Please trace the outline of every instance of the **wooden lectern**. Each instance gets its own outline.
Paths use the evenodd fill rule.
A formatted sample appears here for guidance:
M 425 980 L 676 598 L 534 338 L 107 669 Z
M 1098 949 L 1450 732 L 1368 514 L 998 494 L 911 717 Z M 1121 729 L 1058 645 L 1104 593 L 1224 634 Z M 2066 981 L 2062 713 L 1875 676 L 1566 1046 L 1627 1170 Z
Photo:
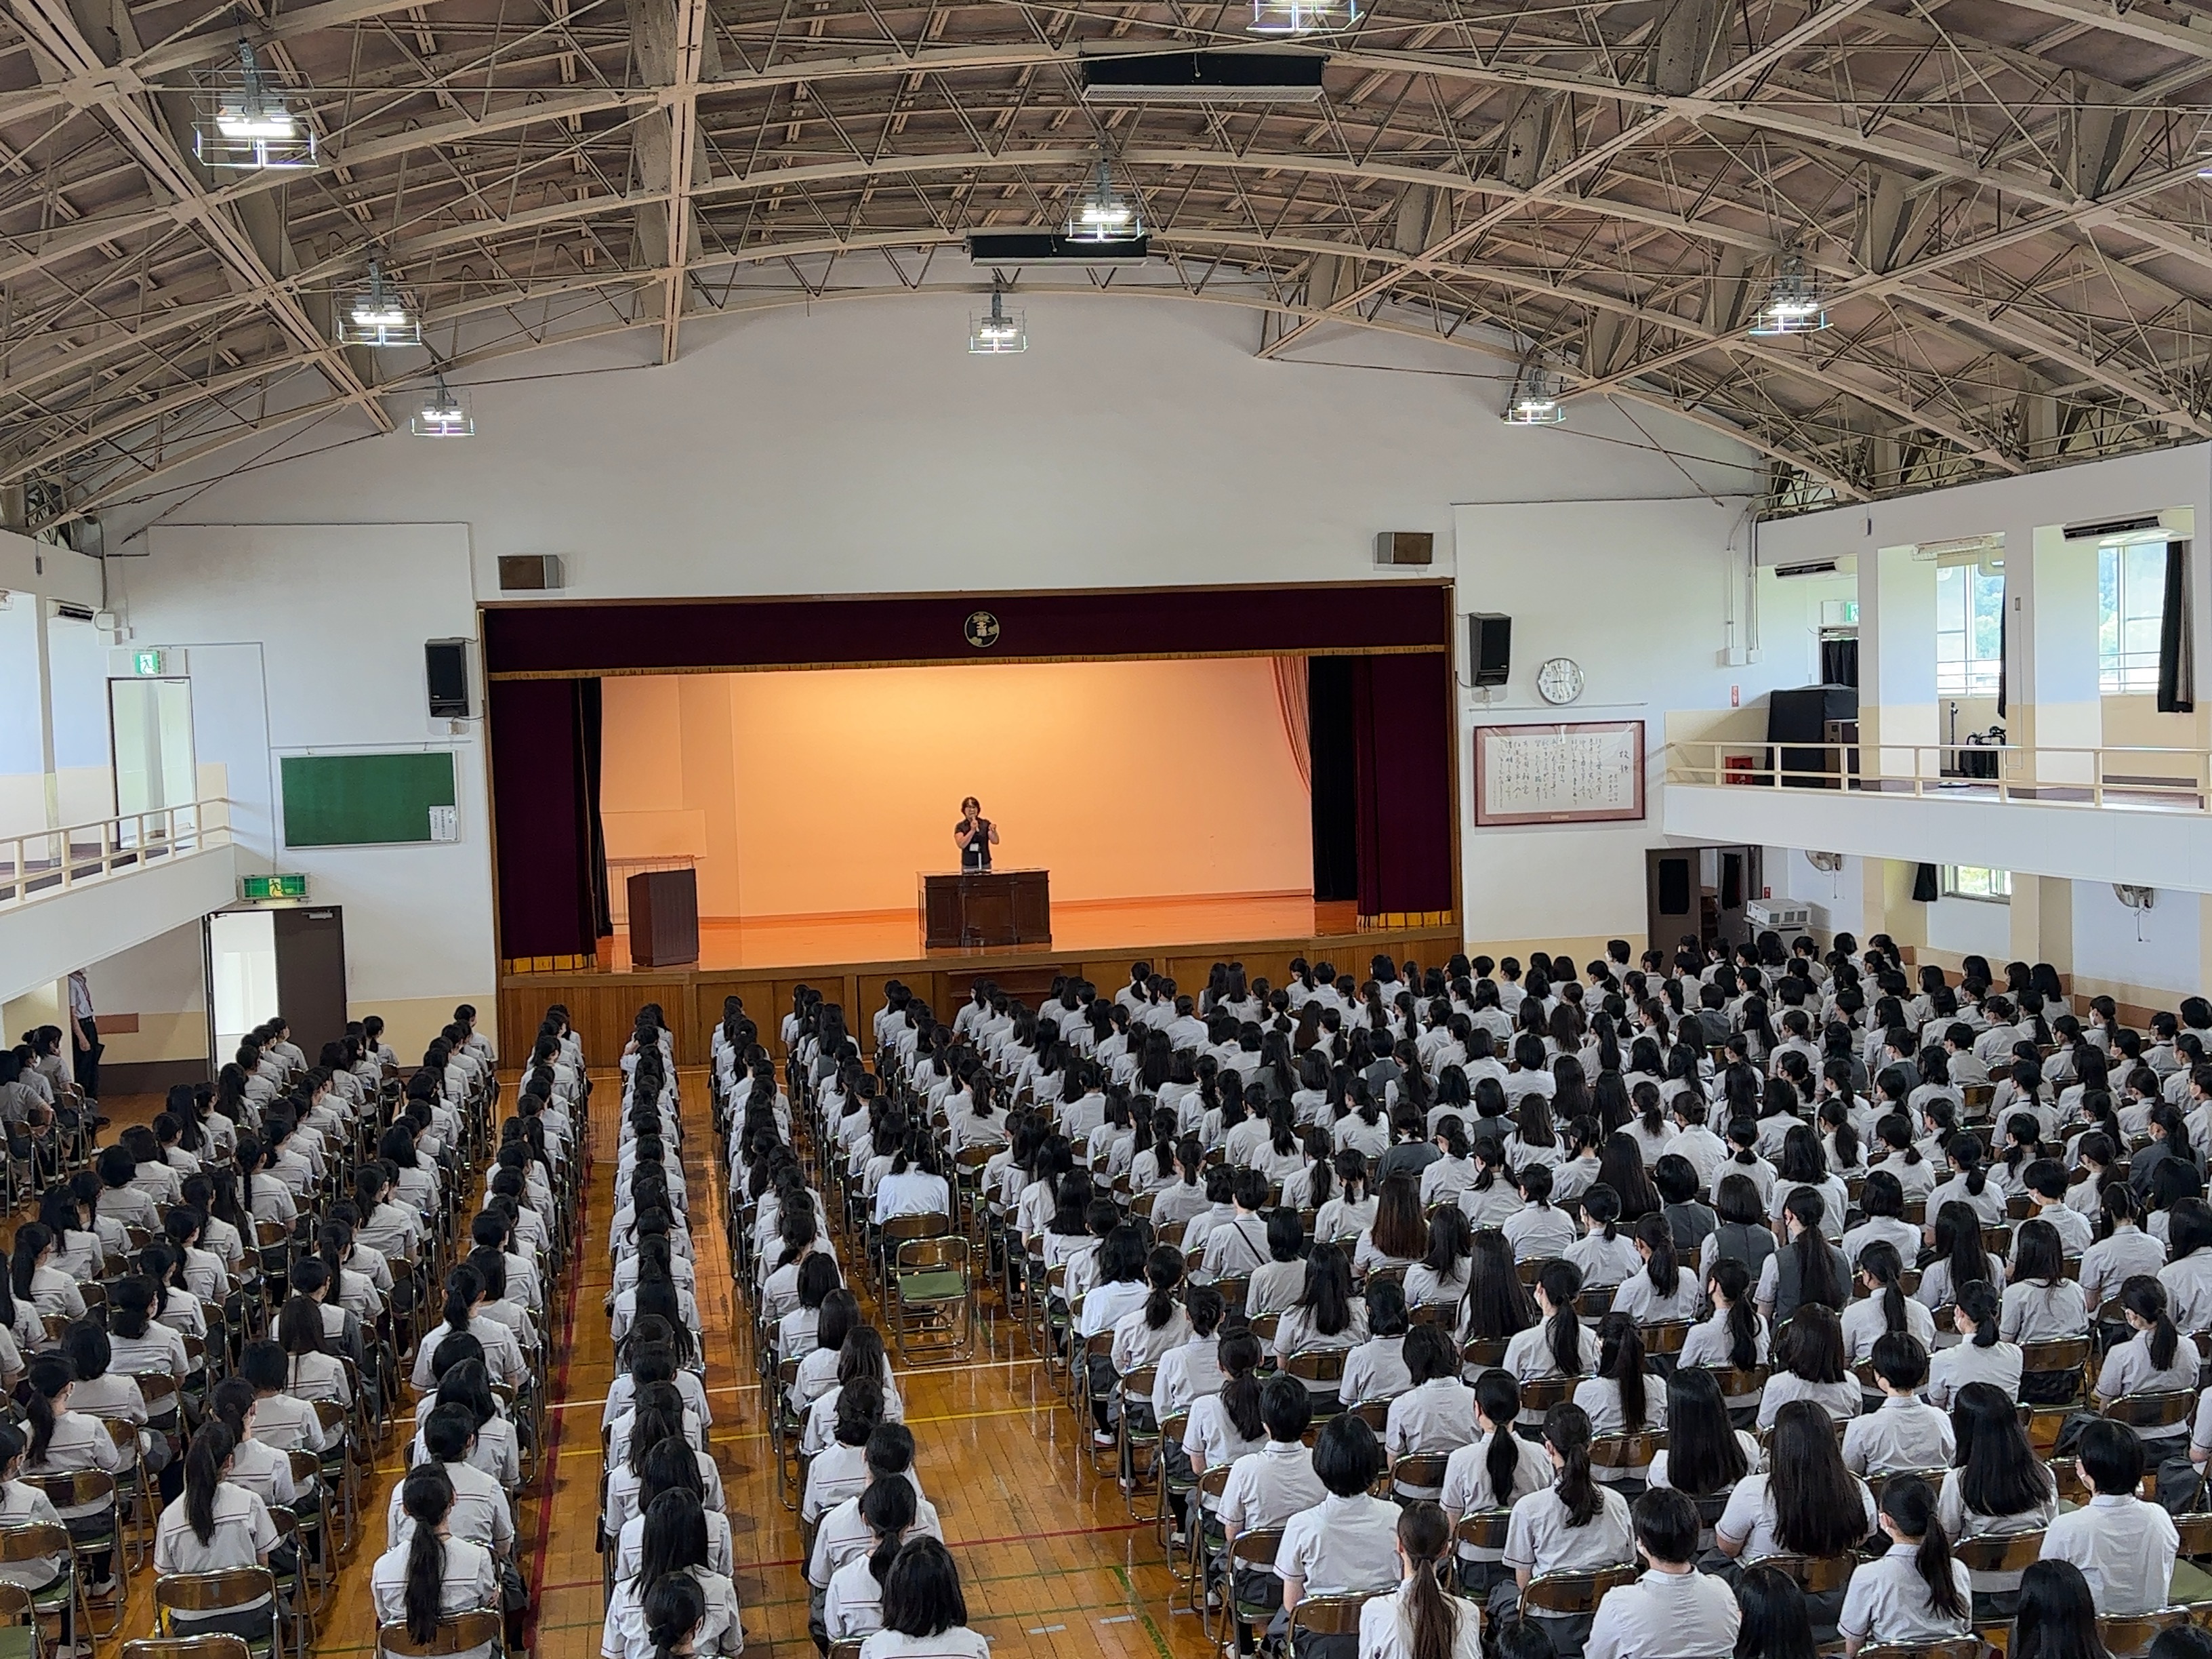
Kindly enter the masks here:
M 988 872 L 924 872 L 921 878 L 921 908 L 925 949 L 994 948 L 1029 945 L 1048 945 L 1051 942 L 1048 871 L 1040 869 Z
M 696 872 L 687 868 L 640 872 L 627 878 L 627 894 L 630 959 L 635 966 L 659 968 L 696 963 L 700 956 Z

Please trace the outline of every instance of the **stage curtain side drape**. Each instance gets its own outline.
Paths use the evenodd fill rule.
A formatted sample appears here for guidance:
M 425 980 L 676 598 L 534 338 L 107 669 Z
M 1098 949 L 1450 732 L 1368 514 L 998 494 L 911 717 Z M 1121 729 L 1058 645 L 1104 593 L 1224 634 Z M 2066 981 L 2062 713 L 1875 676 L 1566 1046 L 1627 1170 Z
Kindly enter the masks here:
M 1352 660 L 1353 724 L 1357 760 L 1358 907 L 1364 917 L 1447 910 L 1452 908 L 1449 680 L 1449 657 L 1443 652 L 1359 657 Z
M 494 682 L 489 690 L 497 859 L 497 888 L 502 951 L 508 958 L 591 956 L 606 915 L 606 878 L 598 804 L 599 684 L 594 679 Z
M 1314 781 L 1310 743 L 1307 659 L 1301 656 L 1279 656 L 1273 659 L 1275 687 L 1285 732 L 1300 779 L 1310 792 Z
M 2194 672 L 2191 580 L 2189 567 L 2190 543 L 2170 540 L 2166 548 L 2155 706 L 2158 712 L 2193 712 Z

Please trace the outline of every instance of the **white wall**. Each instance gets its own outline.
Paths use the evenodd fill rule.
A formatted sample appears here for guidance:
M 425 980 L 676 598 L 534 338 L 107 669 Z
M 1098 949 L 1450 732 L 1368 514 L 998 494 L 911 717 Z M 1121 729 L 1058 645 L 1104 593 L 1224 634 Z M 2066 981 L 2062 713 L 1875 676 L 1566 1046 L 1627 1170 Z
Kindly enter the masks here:
M 1031 349 L 1018 359 L 969 358 L 965 297 L 929 295 L 686 329 L 684 356 L 666 368 L 580 374 L 612 353 L 531 358 L 514 383 L 475 388 L 476 438 L 433 444 L 396 434 L 260 466 L 190 499 L 191 529 L 167 523 L 136 539 L 111 522 L 107 545 L 152 556 L 107 562 L 137 643 L 191 645 L 201 761 L 228 761 L 249 843 L 269 846 L 267 746 L 422 742 L 421 641 L 474 630 L 471 592 L 493 599 L 500 554 L 561 553 L 574 598 L 1359 580 L 1452 574 L 1455 526 L 1467 562 L 1461 608 L 1518 611 L 1516 699 L 1539 653 L 1571 649 L 1591 672 L 1590 699 L 1645 697 L 1655 744 L 1669 702 L 1726 701 L 1728 684 L 1801 683 L 1802 641 L 1766 675 L 1718 670 L 1729 536 L 1741 527 L 1741 503 L 1656 499 L 1755 484 L 1757 459 L 1705 432 L 1640 411 L 1642 425 L 1684 453 L 1689 477 L 1614 409 L 1590 407 L 1562 430 L 1507 429 L 1498 420 L 1509 373 L 1488 355 L 1352 334 L 1320 341 L 1327 362 L 1262 362 L 1251 313 L 1158 301 L 1042 295 L 1027 301 Z M 489 1006 L 493 951 L 480 775 L 470 767 L 463 848 L 283 855 L 345 909 L 356 1004 L 416 995 Z M 1640 935 L 1643 846 L 1656 823 L 1596 838 L 1577 860 L 1539 859 L 1557 905 L 1529 933 L 1557 936 L 1560 906 Z M 1453 503 L 1577 501 L 1595 495 L 1626 501 L 1594 517 L 1544 505 L 1522 508 L 1521 543 L 1504 548 Z M 1431 530 L 1439 538 L 1433 571 L 1377 572 L 1371 549 L 1380 530 Z M 1486 927 L 1512 920 L 1491 896 L 1479 910 Z
M 428 716 L 422 641 L 476 631 L 467 526 L 451 523 L 365 526 L 277 526 L 258 529 L 158 526 L 150 535 L 150 558 L 109 561 L 111 587 L 143 644 L 189 647 L 197 758 L 225 767 L 242 863 L 307 874 L 312 900 L 343 908 L 349 1000 L 355 1011 L 383 1012 L 404 1054 L 445 1020 L 459 1000 L 495 1006 L 488 798 L 478 726 L 456 733 Z M 415 750 L 448 747 L 456 752 L 461 840 L 450 844 L 295 849 L 283 846 L 276 802 L 276 757 L 285 752 Z
M 1930 949 L 1960 955 L 1981 954 L 1998 962 L 2010 957 L 2010 910 L 2005 904 L 1956 896 L 1945 896 L 1925 907 L 1928 945 Z
M 1733 690 L 1742 706 L 1736 718 L 1763 738 L 1765 715 L 1754 705 L 1772 689 L 1808 684 L 1816 677 L 1818 600 L 1844 590 L 1838 584 L 1764 580 L 1759 585 L 1759 662 L 1729 665 L 1732 605 L 1740 642 L 1750 635 L 1741 587 L 1749 530 L 1746 501 L 1725 498 L 1462 507 L 1457 514 L 1458 610 L 1511 615 L 1513 678 L 1488 704 L 1463 684 L 1460 697 L 1463 879 L 1468 939 L 1487 945 L 1643 936 L 1647 917 L 1644 850 L 1666 842 L 1661 823 L 1666 714 L 1671 709 L 1729 710 Z M 1650 762 L 1644 822 L 1521 828 L 1474 828 L 1472 730 L 1476 724 L 1642 719 Z M 1539 665 L 1563 654 L 1583 665 L 1588 686 L 1579 702 L 1562 710 L 1542 702 L 1533 688 Z
M 1765 870 L 1767 882 L 1780 897 L 1811 907 L 1813 931 L 1825 939 L 1846 931 L 1863 941 L 1872 930 L 1866 926 L 1863 863 L 1856 856 L 1845 856 L 1835 872 L 1815 869 L 1803 849 L 1770 846 L 1765 849 Z
M 2102 986 L 2161 990 L 2172 998 L 2200 993 L 2204 988 L 2201 957 L 2201 904 L 2197 895 L 2176 890 L 2157 890 L 2152 908 L 2138 913 L 2120 903 L 2108 882 L 2073 882 L 2073 972 L 2076 979 L 2098 981 Z

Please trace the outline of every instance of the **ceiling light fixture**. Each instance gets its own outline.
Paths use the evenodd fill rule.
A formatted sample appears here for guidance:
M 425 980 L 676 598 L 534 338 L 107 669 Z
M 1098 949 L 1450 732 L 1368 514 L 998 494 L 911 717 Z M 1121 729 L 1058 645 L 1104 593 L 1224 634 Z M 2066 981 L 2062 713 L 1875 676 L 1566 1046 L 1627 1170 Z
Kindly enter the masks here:
M 1525 366 L 1517 377 L 1504 418 L 1505 423 L 1518 426 L 1563 425 L 1567 416 L 1562 399 L 1564 387 L 1560 379 L 1532 364 Z
M 1002 291 L 994 284 L 988 313 L 972 317 L 968 350 L 973 355 L 1012 355 L 1025 351 L 1028 344 L 1024 313 L 1017 312 L 1009 314 L 1004 310 Z
M 1249 33 L 1266 35 L 1304 36 L 1337 32 L 1356 24 L 1360 15 L 1358 0 L 1254 0 L 1252 22 L 1247 27 Z
M 1753 336 L 1769 337 L 1803 334 L 1826 329 L 1828 324 L 1823 303 L 1798 252 L 1784 253 L 1778 270 L 1748 332 Z
M 380 258 L 370 257 L 367 281 L 351 292 L 343 305 L 337 325 L 341 343 L 380 348 L 414 346 L 421 343 L 421 325 L 398 290 L 386 281 Z
M 466 407 L 447 386 L 441 373 L 435 376 L 435 394 L 422 405 L 410 422 L 410 431 L 414 436 L 430 438 L 464 438 L 474 435 L 474 422 Z
M 1097 162 L 1093 185 L 1077 203 L 1066 223 L 1066 234 L 1069 240 L 1092 242 L 1123 241 L 1136 239 L 1143 230 L 1140 213 L 1133 199 L 1121 196 L 1112 185 L 1109 162 L 1103 156 Z
M 295 113 L 275 82 L 260 64 L 250 40 L 240 40 L 235 64 L 203 85 L 198 101 L 203 107 L 194 130 L 195 155 L 209 167 L 230 170 L 303 169 L 318 166 L 315 131 Z

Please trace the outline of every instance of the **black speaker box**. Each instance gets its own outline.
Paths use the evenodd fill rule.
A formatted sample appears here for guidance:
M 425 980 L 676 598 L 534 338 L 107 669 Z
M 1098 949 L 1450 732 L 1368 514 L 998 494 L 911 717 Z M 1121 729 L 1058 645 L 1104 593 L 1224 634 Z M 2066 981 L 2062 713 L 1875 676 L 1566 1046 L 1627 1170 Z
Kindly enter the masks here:
M 1494 687 L 1506 685 L 1510 675 L 1511 617 L 1498 613 L 1469 613 L 1468 619 L 1469 635 L 1468 653 L 1473 670 L 1473 684 L 1478 687 Z
M 465 639 L 447 639 L 425 641 L 426 679 L 429 714 L 434 719 L 467 719 L 472 714 Z

